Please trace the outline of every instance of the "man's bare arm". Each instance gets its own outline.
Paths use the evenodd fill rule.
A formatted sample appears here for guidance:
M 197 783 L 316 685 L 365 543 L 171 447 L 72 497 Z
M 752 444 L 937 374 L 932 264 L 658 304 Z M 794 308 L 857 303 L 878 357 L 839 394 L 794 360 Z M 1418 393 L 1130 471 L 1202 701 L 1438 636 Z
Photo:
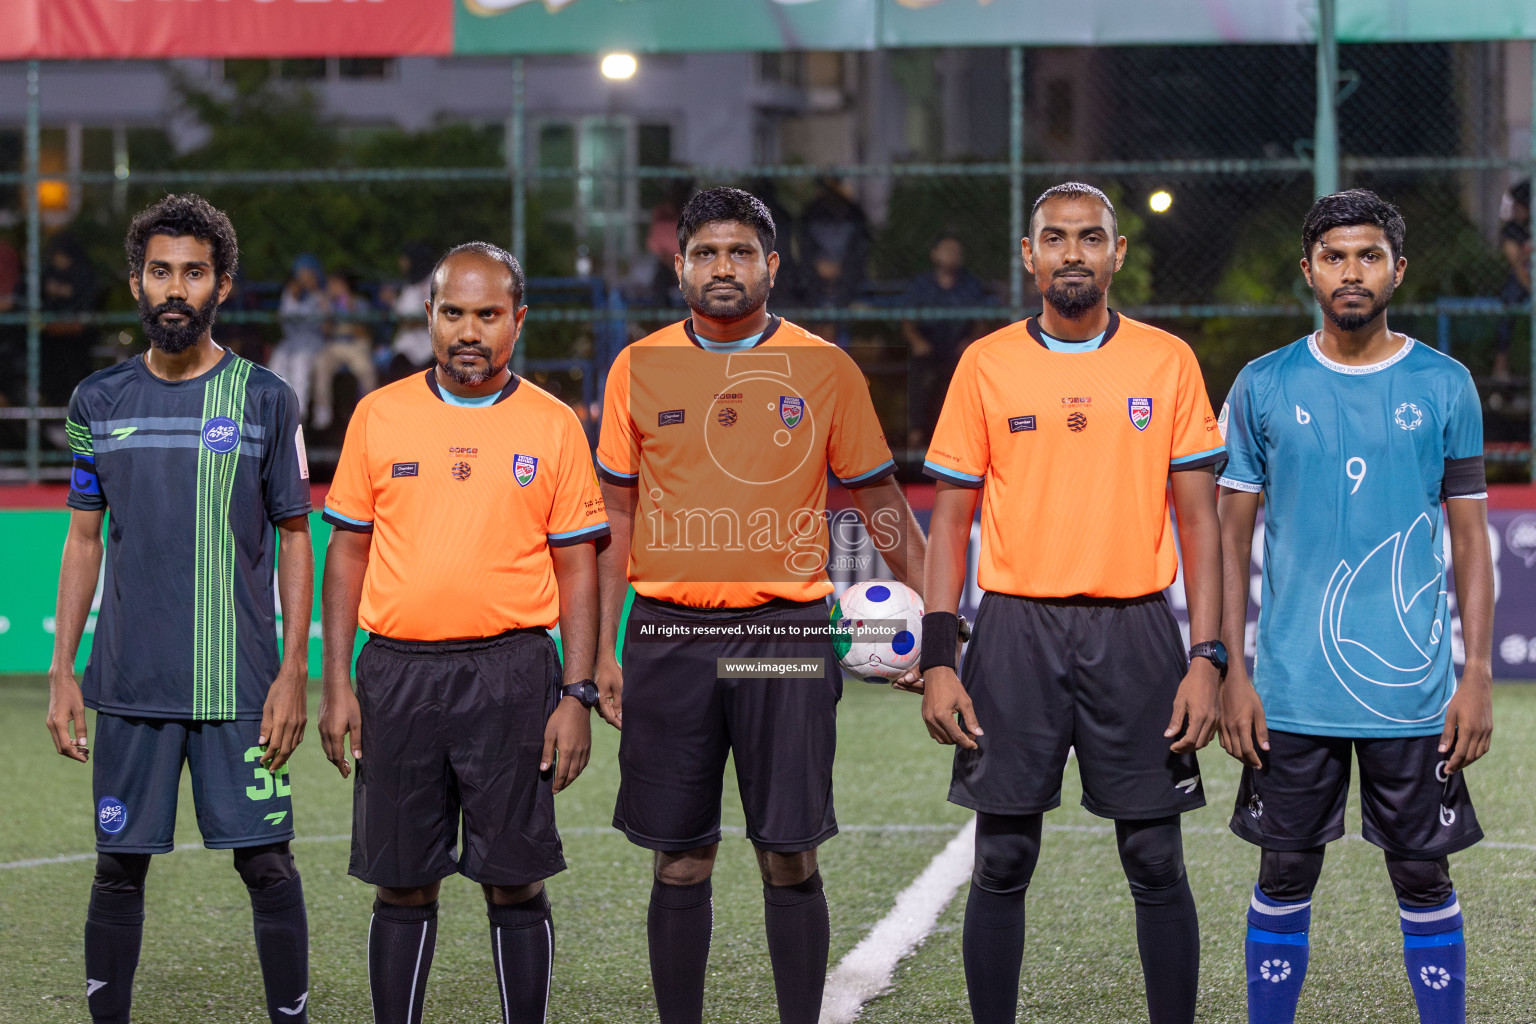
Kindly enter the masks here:
M 638 502 L 638 488 L 599 481 L 610 526 L 610 535 L 597 541 L 596 566 L 598 585 L 599 620 L 597 637 L 594 680 L 600 691 L 598 710 L 603 719 L 616 728 L 621 728 L 623 676 L 617 658 L 618 632 L 629 588 L 627 577 L 634 517 Z
M 981 491 L 939 481 L 936 486 L 925 564 L 924 594 L 926 611 L 957 614 L 967 571 L 967 550 L 975 510 Z M 923 673 L 923 719 L 930 734 L 938 743 L 976 749 L 975 736 L 983 735 L 972 706 L 953 666 L 933 666 Z
M 62 555 L 55 621 L 54 646 L 49 672 L 49 704 L 46 723 L 58 753 L 81 762 L 88 761 L 89 747 L 83 698 L 74 671 L 79 646 L 97 587 L 103 554 L 102 532 L 105 511 L 72 510 Z
M 1182 560 L 1191 642 L 1197 643 L 1218 639 L 1221 619 L 1222 550 L 1214 474 L 1210 468 L 1174 472 L 1169 477 Z M 1176 695 L 1165 737 L 1175 739 L 1169 748 L 1177 753 L 1196 751 L 1207 744 L 1220 722 L 1220 673 L 1214 664 L 1204 657 L 1193 659 Z
M 580 543 L 550 549 L 559 591 L 559 621 L 565 683 L 570 684 L 593 678 L 599 615 L 598 571 L 593 543 Z M 546 726 L 540 771 L 555 767 L 553 789 L 558 792 L 574 781 L 588 763 L 591 742 L 589 710 L 573 697 L 561 699 Z
M 307 514 L 292 517 L 277 524 L 279 543 L 277 576 L 278 590 L 284 612 L 283 633 L 283 657 L 278 675 L 269 690 L 264 706 L 259 742 L 265 749 L 260 763 L 271 772 L 279 771 L 303 739 L 307 720 L 308 649 L 313 593 L 313 551 Z
M 324 752 L 345 779 L 351 772 L 347 759 L 348 735 L 353 758 L 362 758 L 362 746 L 359 703 L 351 685 L 352 660 L 362 590 L 371 549 L 371 534 L 334 528 L 328 545 L 322 584 L 322 688 L 319 729 Z
M 850 495 L 871 541 L 898 580 L 923 595 L 927 541 L 894 477 L 874 484 L 850 490 Z
M 1491 643 L 1494 600 L 1492 556 L 1488 537 L 1486 499 L 1452 498 L 1446 502 L 1454 576 L 1466 658 L 1459 687 L 1446 709 L 1446 719 L 1440 745 L 1441 753 L 1448 754 L 1446 767 L 1449 772 L 1458 771 L 1480 758 L 1490 747 L 1492 730 Z
M 1218 501 L 1222 540 L 1222 633 L 1229 655 L 1229 670 L 1222 684 L 1220 743 L 1231 756 L 1254 768 L 1262 766 L 1260 750 L 1268 750 L 1267 726 L 1262 705 L 1247 673 L 1245 660 L 1247 613 L 1252 541 L 1260 500 L 1260 494 L 1222 488 Z

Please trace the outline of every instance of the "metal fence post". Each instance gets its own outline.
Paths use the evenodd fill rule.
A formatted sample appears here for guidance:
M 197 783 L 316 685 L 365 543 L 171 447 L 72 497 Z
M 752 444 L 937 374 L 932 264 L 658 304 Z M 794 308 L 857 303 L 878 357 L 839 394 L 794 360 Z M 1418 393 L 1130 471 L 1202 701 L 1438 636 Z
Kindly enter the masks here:
M 1530 274 L 1528 296 L 1530 306 L 1529 343 L 1531 354 L 1531 382 L 1529 394 L 1532 398 L 1530 420 L 1530 434 L 1532 446 L 1528 463 L 1532 482 L 1536 482 L 1536 246 L 1532 246 L 1529 261 Z M 1527 168 L 1527 180 L 1536 184 L 1536 39 L 1531 42 L 1531 104 L 1529 120 L 1530 132 L 1529 148 L 1530 162 Z M 1528 213 L 1528 224 L 1536 224 L 1536 218 L 1531 218 Z
M 32 59 L 26 66 L 26 117 L 23 178 L 27 213 L 27 274 L 26 393 L 28 408 L 26 431 L 26 464 L 28 483 L 38 483 L 41 476 L 40 460 L 41 434 L 37 409 L 40 405 L 41 317 L 41 221 L 39 205 L 40 161 L 40 62 Z
M 1337 109 L 1339 73 L 1335 18 L 1336 0 L 1318 0 L 1317 13 L 1318 17 L 1316 54 L 1317 66 L 1317 91 L 1314 142 L 1314 191 L 1317 198 L 1339 191 L 1340 177 Z
M 1010 138 L 1009 147 L 1010 175 L 1010 241 L 1011 245 L 1009 291 L 1012 319 L 1023 319 L 1023 269 L 1021 243 L 1025 233 L 1024 196 L 1024 132 L 1025 122 L 1024 99 L 1024 49 L 1020 46 L 1012 46 L 1009 55 L 1010 91 Z
M 512 106 L 508 147 L 511 177 L 512 207 L 511 241 L 512 253 L 526 273 L 526 189 L 525 124 L 526 106 L 524 57 L 515 55 L 512 59 Z M 514 372 L 521 374 L 526 366 L 525 345 L 519 343 L 514 350 Z

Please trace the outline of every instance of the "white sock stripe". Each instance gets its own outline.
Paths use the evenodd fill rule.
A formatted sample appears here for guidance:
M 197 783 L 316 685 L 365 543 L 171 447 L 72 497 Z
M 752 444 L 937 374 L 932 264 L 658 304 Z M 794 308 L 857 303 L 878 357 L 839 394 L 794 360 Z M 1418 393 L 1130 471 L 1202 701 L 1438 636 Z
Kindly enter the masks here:
M 1400 908 L 1401 918 L 1405 921 L 1416 923 L 1429 923 L 1444 920 L 1462 914 L 1458 899 L 1448 907 L 1437 910 L 1423 911 L 1412 911 Z
M 1297 903 L 1278 906 L 1261 902 L 1257 895 L 1251 898 L 1251 909 L 1261 914 L 1272 916 L 1283 916 L 1309 909 L 1312 901 L 1308 900 Z
M 370 1019 L 375 1020 L 378 1018 L 374 1008 L 372 978 L 371 975 L 371 955 L 367 957 L 368 963 L 368 972 L 370 1004 Z M 376 915 L 371 913 L 367 941 L 369 950 L 371 951 L 371 939 Z
M 553 962 L 553 946 L 552 925 L 550 917 L 546 916 L 544 921 L 546 930 L 548 956 L 547 961 L 546 994 L 544 1008 L 541 1017 L 541 1024 L 547 1024 L 549 999 L 552 986 Z
M 501 997 L 503 1016 L 503 1024 L 511 1024 L 510 1013 L 507 998 L 507 985 L 504 970 L 504 958 L 501 944 L 502 930 L 499 926 L 494 928 L 496 938 L 495 949 L 495 968 Z
M 419 945 L 417 958 L 407 1005 L 407 1021 L 411 1024 L 421 1024 L 420 1017 L 412 1021 L 412 1013 L 414 1006 L 414 996 L 420 977 L 421 964 L 430 921 L 422 921 L 423 930 Z

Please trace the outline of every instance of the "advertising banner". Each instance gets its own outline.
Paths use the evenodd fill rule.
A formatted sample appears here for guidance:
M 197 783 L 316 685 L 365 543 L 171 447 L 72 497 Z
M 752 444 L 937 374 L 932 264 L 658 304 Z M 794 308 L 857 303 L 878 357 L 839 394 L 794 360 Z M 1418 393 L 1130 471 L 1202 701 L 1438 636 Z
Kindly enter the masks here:
M 999 45 L 1091 46 L 1125 44 L 1249 43 L 1295 43 L 1309 41 L 1315 36 L 1315 14 L 1311 3 L 1257 3 L 1252 0 L 1088 0 L 1067 4 L 1047 4 L 1032 0 L 881 0 L 880 41 L 882 46 Z
M 868 50 L 875 46 L 876 0 L 457 0 L 454 22 L 454 52 L 463 54 L 516 53 L 586 53 L 616 50 L 643 52 L 820 50 Z
M 26 55 L 47 58 L 289 57 L 380 56 L 450 53 L 452 48 L 451 15 L 453 0 L 0 0 L 0 39 L 13 8 L 32 9 L 39 20 L 40 50 Z

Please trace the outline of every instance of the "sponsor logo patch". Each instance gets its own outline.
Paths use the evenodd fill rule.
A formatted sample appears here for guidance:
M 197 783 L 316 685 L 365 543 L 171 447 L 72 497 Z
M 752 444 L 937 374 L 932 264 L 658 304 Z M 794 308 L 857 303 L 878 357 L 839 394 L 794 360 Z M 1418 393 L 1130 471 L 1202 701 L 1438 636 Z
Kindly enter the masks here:
M 519 485 L 525 487 L 534 479 L 537 471 L 538 458 L 521 454 L 514 454 L 513 469 L 514 477 Z
M 779 403 L 779 414 L 785 426 L 792 429 L 802 420 L 805 411 L 804 400 L 797 396 L 780 396 Z
M 658 414 L 658 426 L 661 427 L 672 425 L 680 425 L 684 423 L 685 415 L 685 410 L 681 409 L 662 411 Z
M 419 463 L 415 462 L 410 462 L 406 463 L 393 463 L 391 474 L 392 478 L 410 477 L 414 477 L 418 476 L 419 470 Z
M 238 425 L 230 417 L 215 417 L 205 422 L 202 429 L 202 442 L 206 448 L 218 454 L 226 454 L 236 449 L 240 441 L 240 433 Z
M 1134 397 L 1128 399 L 1128 415 L 1133 426 L 1139 431 L 1144 431 L 1150 423 L 1152 416 L 1152 398 L 1138 398 Z
M 97 814 L 98 826 L 104 833 L 113 834 L 121 832 L 126 825 L 127 813 L 125 805 L 119 800 L 112 796 L 104 796 L 98 803 Z
M 1010 432 L 1034 431 L 1036 428 L 1035 416 L 1031 415 L 1025 416 L 1017 416 L 1008 418 L 1008 424 Z
M 1406 431 L 1416 430 L 1422 422 L 1423 418 L 1421 410 L 1415 403 L 1405 402 L 1398 406 L 1394 413 L 1394 420 L 1400 428 Z
M 1224 403 L 1217 420 L 1217 427 L 1224 442 L 1226 437 L 1230 414 L 1230 407 L 1229 403 Z
M 716 415 L 717 422 L 724 427 L 729 427 L 734 426 L 738 419 L 738 413 L 734 408 L 726 406 L 719 409 Z
M 470 464 L 466 462 L 457 462 L 451 468 L 451 475 L 454 480 L 461 482 L 468 479 L 472 472 L 472 468 Z
M 1087 418 L 1081 411 L 1075 411 L 1067 417 L 1067 424 L 1070 430 L 1074 432 L 1080 432 L 1084 430 L 1087 424 Z

